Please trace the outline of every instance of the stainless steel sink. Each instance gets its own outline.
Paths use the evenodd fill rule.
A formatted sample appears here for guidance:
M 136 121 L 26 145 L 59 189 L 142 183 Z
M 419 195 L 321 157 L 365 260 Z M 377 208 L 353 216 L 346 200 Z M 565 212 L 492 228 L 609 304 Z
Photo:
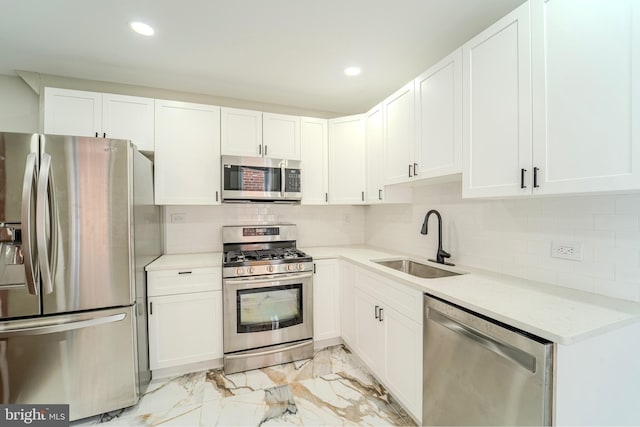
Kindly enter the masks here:
M 400 260 L 380 261 L 372 261 L 383 266 L 397 270 L 417 277 L 430 279 L 437 278 L 460 275 L 460 273 L 450 271 L 438 268 L 406 259 L 398 259 Z

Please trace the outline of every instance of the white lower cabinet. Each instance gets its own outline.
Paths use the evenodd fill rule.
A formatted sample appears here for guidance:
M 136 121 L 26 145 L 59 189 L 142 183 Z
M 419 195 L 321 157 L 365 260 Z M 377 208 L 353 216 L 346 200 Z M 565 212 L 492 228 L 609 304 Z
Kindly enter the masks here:
M 313 296 L 314 323 L 313 326 L 314 340 L 318 341 L 328 339 L 340 337 L 340 289 L 338 281 L 338 261 L 334 259 L 314 261 Z
M 370 369 L 405 407 L 416 420 L 420 420 L 422 413 L 422 341 L 423 337 L 422 302 L 423 296 L 421 292 L 404 285 L 393 282 L 376 274 L 356 267 L 354 275 L 354 306 L 355 342 L 352 346 L 358 355 Z
M 222 358 L 223 354 L 223 346 L 221 272 L 221 268 L 204 268 L 189 270 L 152 271 L 148 273 L 148 296 L 149 356 L 151 370 L 167 368 Z
M 339 261 L 339 280 L 341 307 L 340 309 L 341 329 L 341 336 L 344 342 L 353 348 L 355 345 L 355 315 L 354 310 L 355 294 L 354 296 L 355 267 L 351 264 L 345 261 Z

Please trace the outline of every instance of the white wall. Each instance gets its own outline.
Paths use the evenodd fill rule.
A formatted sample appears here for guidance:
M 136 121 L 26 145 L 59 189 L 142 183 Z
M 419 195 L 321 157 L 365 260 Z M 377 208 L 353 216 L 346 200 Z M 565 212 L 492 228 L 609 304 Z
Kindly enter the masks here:
M 297 243 L 299 247 L 357 244 L 364 244 L 364 206 L 312 206 L 255 204 L 250 205 L 238 204 L 227 204 L 220 206 L 165 206 L 164 211 L 164 225 L 165 254 L 197 252 L 222 251 L 221 227 L 225 225 L 243 225 L 283 223 L 292 223 L 297 225 Z M 172 214 L 185 214 L 185 223 L 172 223 Z
M 368 206 L 365 215 L 366 244 L 431 258 L 435 256 L 437 244 L 437 224 L 435 216 L 430 217 L 428 236 L 421 235 L 420 230 L 426 211 L 436 208 L 443 216 L 443 248 L 452 254 L 453 262 L 543 282 L 640 302 L 640 195 L 617 195 L 535 198 L 516 200 L 462 200 L 460 182 L 414 188 L 413 205 Z M 550 257 L 552 240 L 578 241 L 583 244 L 583 262 L 558 259 Z
M 33 133 L 38 132 L 39 102 L 38 96 L 23 80 L 16 76 L 0 75 L 0 131 L 18 132 Z

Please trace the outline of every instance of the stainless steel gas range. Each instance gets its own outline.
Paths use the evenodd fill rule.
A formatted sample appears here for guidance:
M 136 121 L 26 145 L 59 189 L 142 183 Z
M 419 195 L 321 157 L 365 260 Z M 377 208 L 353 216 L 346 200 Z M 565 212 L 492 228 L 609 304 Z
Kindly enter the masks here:
M 223 227 L 222 235 L 224 256 L 223 265 L 224 347 L 224 373 L 233 373 L 313 357 L 313 265 L 312 258 L 296 248 L 296 225 L 263 225 L 258 226 L 233 226 Z

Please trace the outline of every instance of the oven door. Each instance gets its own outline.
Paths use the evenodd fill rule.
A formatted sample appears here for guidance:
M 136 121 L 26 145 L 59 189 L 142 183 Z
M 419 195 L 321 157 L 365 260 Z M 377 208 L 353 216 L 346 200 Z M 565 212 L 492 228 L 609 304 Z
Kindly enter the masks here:
M 224 279 L 223 284 L 224 302 L 224 354 L 312 338 L 313 334 L 312 272 L 304 273 L 282 274 L 268 276 Z

